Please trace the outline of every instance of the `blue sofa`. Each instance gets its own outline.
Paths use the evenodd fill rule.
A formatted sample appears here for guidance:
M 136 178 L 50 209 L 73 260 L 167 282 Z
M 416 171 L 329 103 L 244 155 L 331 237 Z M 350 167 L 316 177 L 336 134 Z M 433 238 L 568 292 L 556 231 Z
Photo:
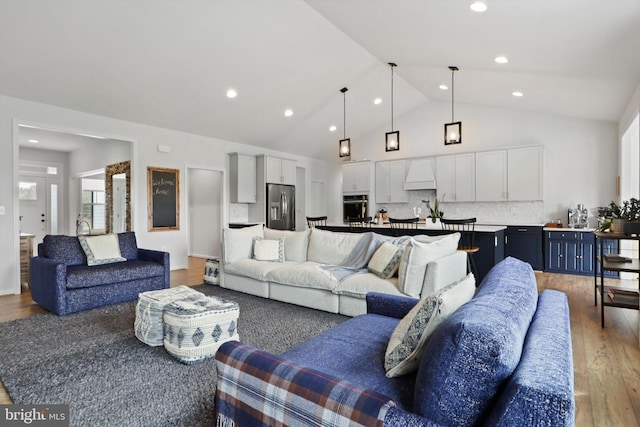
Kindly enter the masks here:
M 136 299 L 140 292 L 168 288 L 170 284 L 170 269 L 169 254 L 165 252 L 138 248 L 134 232 L 118 233 L 118 241 L 121 254 L 126 261 L 107 264 L 88 266 L 86 256 L 76 236 L 47 235 L 38 246 L 38 256 L 31 259 L 30 270 L 31 279 L 30 284 L 32 299 L 41 306 L 58 315 L 64 315 L 97 307 L 119 303 Z
M 539 295 L 534 274 L 529 264 L 508 257 L 494 267 L 479 286 L 474 297 L 444 320 L 435 330 L 427 343 L 417 372 L 396 378 L 387 378 L 383 367 L 384 353 L 390 337 L 399 321 L 417 301 L 409 298 L 380 294 L 367 294 L 368 313 L 349 320 L 279 356 L 268 353 L 237 342 L 224 343 L 215 355 L 218 378 L 216 397 L 216 418 L 219 425 L 312 425 L 335 426 L 359 425 L 414 426 L 573 426 L 575 422 L 572 351 L 567 296 L 559 291 L 545 290 Z

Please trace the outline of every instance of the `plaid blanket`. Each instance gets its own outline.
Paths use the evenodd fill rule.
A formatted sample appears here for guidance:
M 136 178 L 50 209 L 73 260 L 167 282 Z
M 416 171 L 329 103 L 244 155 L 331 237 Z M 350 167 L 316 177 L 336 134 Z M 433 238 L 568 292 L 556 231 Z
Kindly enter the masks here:
M 277 356 L 237 342 L 228 342 L 221 346 L 215 357 L 218 377 L 216 395 L 216 411 L 217 427 L 268 426 L 321 426 L 325 427 L 350 426 L 382 426 L 387 411 L 396 405 L 391 399 L 372 390 L 365 390 L 317 371 L 296 366 Z

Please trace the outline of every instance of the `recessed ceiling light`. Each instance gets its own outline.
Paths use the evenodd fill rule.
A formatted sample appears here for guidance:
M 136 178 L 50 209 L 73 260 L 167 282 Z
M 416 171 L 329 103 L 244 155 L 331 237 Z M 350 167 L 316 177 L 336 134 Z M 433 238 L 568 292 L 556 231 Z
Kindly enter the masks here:
M 334 125 L 332 125 L 331 127 L 330 125 L 329 131 L 332 132 L 336 131 L 337 129 L 338 128 Z
M 287 117 L 289 117 L 293 115 L 293 111 L 291 109 L 287 109 L 286 111 L 285 109 L 284 115 Z
M 523 93 L 519 91 L 516 91 L 512 92 L 512 94 L 514 97 L 523 97 Z
M 494 59 L 496 63 L 503 64 L 505 64 L 509 62 L 508 60 L 509 59 L 504 56 L 499 56 Z
M 485 12 L 487 9 L 487 7 L 485 3 L 480 1 L 475 1 L 477 2 L 474 2 L 469 6 L 472 11 L 477 12 Z
M 442 83 L 439 87 L 439 89 L 444 90 L 448 90 L 448 86 L 443 84 Z
M 382 99 L 380 98 L 375 98 L 374 100 L 374 104 L 377 105 L 382 103 Z
M 233 89 L 229 89 L 226 94 L 227 97 L 230 98 L 235 98 L 237 96 L 237 92 Z
M 28 142 L 31 143 L 35 144 L 39 143 L 39 140 L 33 139 L 29 139 Z

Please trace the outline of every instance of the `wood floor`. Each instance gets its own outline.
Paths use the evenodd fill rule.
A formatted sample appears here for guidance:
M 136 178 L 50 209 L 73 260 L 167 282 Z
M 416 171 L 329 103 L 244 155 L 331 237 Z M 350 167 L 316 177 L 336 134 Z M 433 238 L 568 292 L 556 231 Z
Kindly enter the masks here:
M 563 291 L 568 295 L 570 308 L 574 367 L 576 412 L 576 426 L 582 427 L 595 426 L 640 426 L 640 367 L 639 320 L 638 311 L 605 307 L 606 328 L 600 327 L 600 306 L 594 306 L 593 278 L 588 277 L 547 273 L 536 273 L 539 290 L 552 289 Z M 45 311 L 32 302 L 29 291 L 25 291 L 20 295 L 0 296 L 0 321 L 4 321 L 31 316 Z M 188 269 L 171 272 L 171 286 L 201 284 L 204 268 L 204 259 L 190 258 Z M 12 403 L 4 388 L 0 387 L 0 404 Z M 637 288 L 637 282 L 627 282 L 621 285 Z

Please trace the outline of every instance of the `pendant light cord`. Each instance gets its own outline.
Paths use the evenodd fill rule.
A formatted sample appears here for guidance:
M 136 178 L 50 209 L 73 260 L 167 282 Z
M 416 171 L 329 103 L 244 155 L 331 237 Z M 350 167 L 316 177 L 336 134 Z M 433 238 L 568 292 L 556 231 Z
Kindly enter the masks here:
M 452 119 L 451 121 L 453 124 L 454 120 L 454 75 L 455 71 L 456 70 L 452 69 L 452 91 L 451 89 L 452 97 Z
M 392 64 L 391 69 L 391 130 L 393 133 L 394 129 L 393 119 L 394 113 L 394 102 L 393 104 L 394 98 L 394 67 Z
M 343 139 L 346 139 L 346 89 L 343 93 Z

